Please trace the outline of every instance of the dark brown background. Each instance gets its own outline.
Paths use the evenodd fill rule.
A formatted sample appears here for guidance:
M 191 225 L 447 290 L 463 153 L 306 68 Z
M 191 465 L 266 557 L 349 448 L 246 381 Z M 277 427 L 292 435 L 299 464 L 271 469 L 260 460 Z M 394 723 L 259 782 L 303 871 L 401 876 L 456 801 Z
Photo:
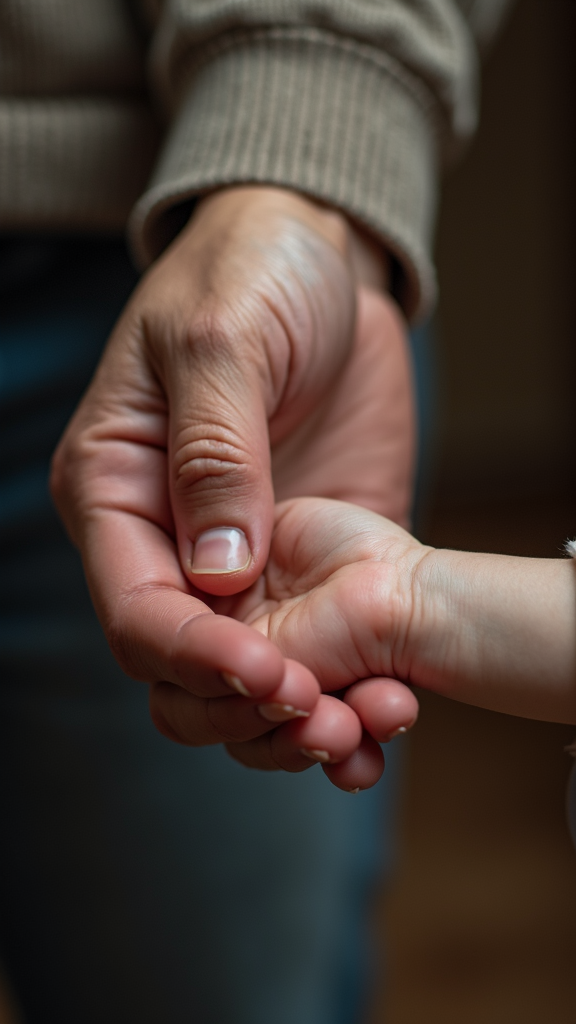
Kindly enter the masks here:
M 485 62 L 481 130 L 463 161 L 447 176 L 439 225 L 438 254 L 441 295 L 438 322 L 441 369 L 441 444 L 433 500 L 421 533 L 435 545 L 557 558 L 563 539 L 576 535 L 574 376 L 574 303 L 575 281 L 574 196 L 576 177 L 574 140 L 576 5 L 570 0 L 519 0 Z M 371 1021 L 395 1024 L 570 1024 L 576 1020 L 576 859 L 564 821 L 565 784 L 570 765 L 562 746 L 573 738 L 575 729 L 509 718 L 424 695 L 419 723 L 412 734 L 399 871 L 391 891 L 382 895 L 376 922 L 387 947 L 387 978 L 380 970 Z
M 574 190 L 575 8 L 574 0 L 520 0 L 485 63 L 481 130 L 465 158 L 447 178 L 437 243 L 442 302 L 438 318 L 443 373 L 441 458 L 425 539 L 437 545 L 555 557 L 565 536 L 576 535 L 574 488 Z M 380 936 L 387 935 L 387 976 L 379 970 L 371 1017 L 373 1024 L 554 1024 L 572 1024 L 576 1019 L 576 859 L 564 824 L 564 791 L 569 765 L 563 747 L 575 730 L 495 715 L 424 695 L 420 720 L 411 738 L 399 868 L 392 891 L 382 894 L 376 915 Z M 10 1017 L 0 1004 L 0 1020 Z

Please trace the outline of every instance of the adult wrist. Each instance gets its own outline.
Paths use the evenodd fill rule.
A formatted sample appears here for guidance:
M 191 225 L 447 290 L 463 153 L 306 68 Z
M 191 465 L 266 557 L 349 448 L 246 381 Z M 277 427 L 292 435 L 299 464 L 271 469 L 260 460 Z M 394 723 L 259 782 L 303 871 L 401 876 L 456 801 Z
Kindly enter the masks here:
M 386 250 L 378 240 L 361 226 L 355 223 L 341 210 L 294 190 L 270 185 L 245 185 L 241 184 L 214 190 L 200 200 L 196 207 L 196 212 L 223 201 L 227 203 L 254 204 L 264 212 L 268 207 L 270 212 L 295 218 L 313 230 L 336 249 L 348 265 L 351 273 L 358 284 L 383 292 L 389 291 L 391 260 Z
M 341 210 L 381 241 L 394 258 L 394 292 L 407 318 L 424 315 L 434 300 L 435 286 L 430 249 L 436 201 L 438 125 L 429 91 L 420 87 L 413 73 L 373 47 L 360 45 L 335 33 L 295 26 L 237 33 L 222 33 L 220 23 L 217 48 L 202 46 L 197 61 L 185 59 L 180 44 L 172 52 L 179 70 L 172 99 L 170 123 L 152 179 L 132 212 L 129 234 L 138 263 L 148 265 L 170 242 L 182 225 L 178 208 L 195 201 L 211 189 L 238 183 L 272 184 L 311 196 Z M 295 98 L 302 100 L 295 111 Z

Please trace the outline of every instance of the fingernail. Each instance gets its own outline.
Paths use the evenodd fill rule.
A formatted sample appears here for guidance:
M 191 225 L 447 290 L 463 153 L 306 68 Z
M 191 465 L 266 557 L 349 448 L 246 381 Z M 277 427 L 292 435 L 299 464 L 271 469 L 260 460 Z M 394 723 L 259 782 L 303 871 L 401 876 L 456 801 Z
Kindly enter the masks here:
M 314 761 L 324 762 L 328 762 L 330 760 L 330 756 L 328 752 L 324 750 L 303 748 L 300 748 L 300 752 L 307 757 Z
M 401 725 L 399 728 L 390 734 L 387 738 L 386 742 L 388 742 L 394 738 L 399 735 L 405 734 L 407 731 L 407 727 Z
M 250 698 L 252 695 L 242 682 L 239 677 L 230 673 L 223 671 L 222 670 L 221 675 L 227 685 L 228 685 L 242 695 Z
M 201 574 L 215 574 L 239 571 L 246 568 L 250 561 L 250 552 L 245 534 L 241 530 L 234 528 L 214 528 L 206 531 L 198 537 L 194 545 L 191 568 L 194 573 Z
M 262 717 L 269 721 L 278 723 L 299 717 L 310 717 L 310 712 L 297 709 L 292 705 L 276 703 L 270 703 L 266 704 L 258 705 L 258 710 Z
M 355 795 L 359 793 L 360 789 L 360 787 L 355 787 L 357 788 L 352 788 L 347 790 L 348 793 Z

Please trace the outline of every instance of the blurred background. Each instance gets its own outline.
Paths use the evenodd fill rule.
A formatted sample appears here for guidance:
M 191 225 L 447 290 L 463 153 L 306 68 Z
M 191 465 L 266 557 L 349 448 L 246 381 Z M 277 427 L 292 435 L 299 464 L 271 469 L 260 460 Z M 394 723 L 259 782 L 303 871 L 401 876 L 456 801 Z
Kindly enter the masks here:
M 442 299 L 436 323 L 439 363 L 439 433 L 433 485 L 419 532 L 422 539 L 439 546 L 556 558 L 567 536 L 576 536 L 574 372 L 576 346 L 574 336 L 575 251 L 574 218 L 575 147 L 574 140 L 576 4 L 571 0 L 518 0 L 484 65 L 481 129 L 466 156 L 447 176 L 440 218 L 437 252 Z M 564 818 L 565 785 L 571 762 L 563 749 L 575 734 L 571 728 L 512 719 L 422 694 L 420 721 L 407 743 L 408 767 L 397 870 L 393 888 L 381 894 L 374 921 L 387 971 L 377 970 L 370 1024 L 572 1024 L 576 1014 L 576 855 L 570 844 Z M 3 999 L 0 979 L 0 1021 L 14 1019 Z
M 436 246 L 442 299 L 437 317 L 439 433 L 433 487 L 419 530 L 421 539 L 437 546 L 557 558 L 565 538 L 576 536 L 575 454 L 575 268 L 574 193 L 576 178 L 574 133 L 576 5 L 572 0 L 518 0 L 484 64 L 481 129 L 465 157 L 446 177 Z M 371 1024 L 543 1024 L 569 1024 L 576 1019 L 576 858 L 565 825 L 565 788 L 571 760 L 562 748 L 574 738 L 574 728 L 511 719 L 423 694 L 419 722 L 408 742 L 408 770 L 397 875 L 392 890 L 382 894 L 375 922 L 387 959 L 386 975 L 378 970 Z

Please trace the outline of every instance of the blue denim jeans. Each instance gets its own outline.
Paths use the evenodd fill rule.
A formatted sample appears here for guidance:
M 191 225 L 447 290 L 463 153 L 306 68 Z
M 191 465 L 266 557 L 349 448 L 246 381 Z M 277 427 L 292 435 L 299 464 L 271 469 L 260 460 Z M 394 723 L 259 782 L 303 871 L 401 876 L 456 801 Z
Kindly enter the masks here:
M 120 240 L 3 240 L 0 247 L 0 423 L 0 535 L 2 566 L 0 652 L 0 953 L 29 1024 L 351 1024 L 358 1019 L 371 963 L 366 924 L 376 880 L 388 868 L 400 752 L 394 743 L 388 749 L 384 781 L 356 798 L 334 789 L 317 766 L 300 775 L 256 773 L 238 765 L 220 748 L 188 749 L 172 744 L 153 729 L 148 716 L 146 687 L 127 678 L 112 659 L 90 604 L 78 555 L 69 543 L 51 505 L 47 489 L 48 459 L 90 377 L 109 332 L 137 279 Z

